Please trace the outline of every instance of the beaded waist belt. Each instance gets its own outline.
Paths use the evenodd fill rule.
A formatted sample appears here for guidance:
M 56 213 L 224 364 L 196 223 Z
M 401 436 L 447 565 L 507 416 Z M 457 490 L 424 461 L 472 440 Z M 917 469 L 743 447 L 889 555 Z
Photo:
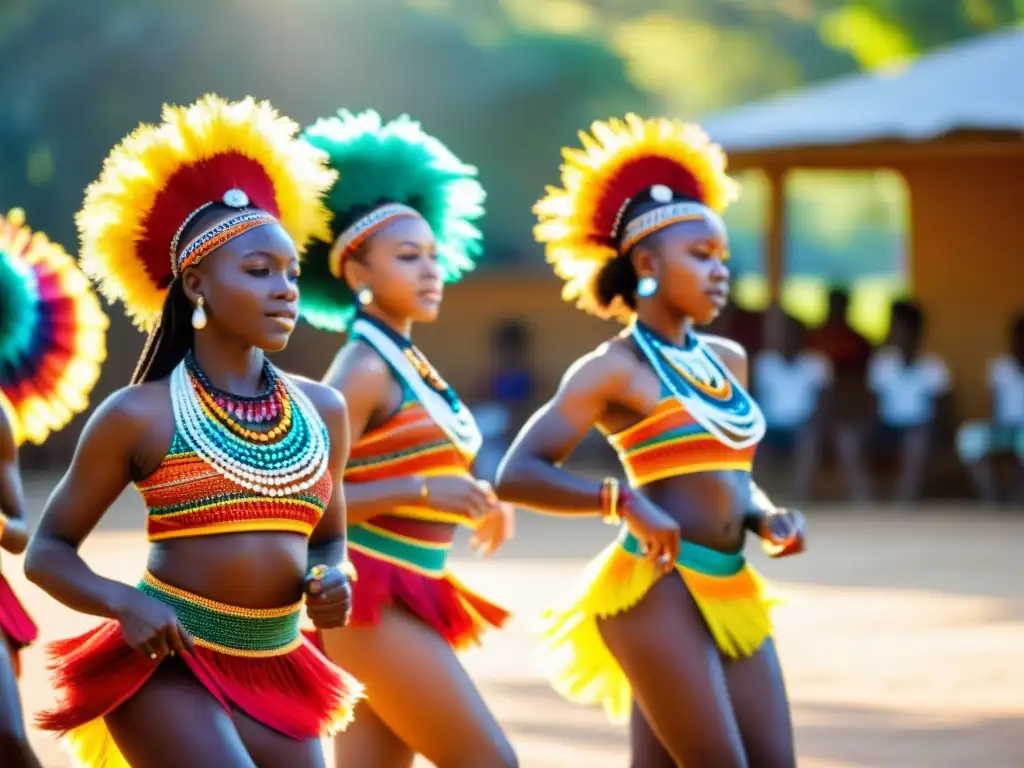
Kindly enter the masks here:
M 687 541 L 681 541 L 679 555 L 676 561 L 678 566 L 710 576 L 731 576 L 741 571 L 747 564 L 741 550 L 731 553 L 725 553 Z M 637 556 L 642 556 L 642 549 L 639 540 L 623 526 L 619 539 L 619 544 L 628 553 Z
M 373 525 L 361 524 L 348 527 L 347 542 L 350 548 L 367 556 L 386 561 L 409 569 L 430 577 L 438 578 L 444 575 L 451 543 L 426 541 L 403 535 Z
M 302 601 L 276 609 L 257 609 L 238 607 L 211 600 L 164 583 L 147 571 L 137 586 L 140 591 L 171 606 L 182 625 L 190 634 L 194 644 L 228 655 L 247 657 L 266 657 L 286 654 L 300 646 L 303 641 L 299 629 Z

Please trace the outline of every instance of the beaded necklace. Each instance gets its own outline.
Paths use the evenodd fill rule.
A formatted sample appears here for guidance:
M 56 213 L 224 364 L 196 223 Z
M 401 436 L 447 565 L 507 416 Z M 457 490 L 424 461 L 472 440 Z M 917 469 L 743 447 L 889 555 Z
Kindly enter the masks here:
M 277 384 L 277 377 L 273 367 L 265 357 L 262 368 L 262 375 L 267 383 L 265 391 L 259 395 L 253 396 L 234 395 L 218 388 L 211 382 L 196 362 L 193 351 L 189 350 L 185 357 L 185 361 L 189 374 L 201 384 L 201 389 L 213 403 L 235 419 L 253 424 L 260 424 L 274 419 L 281 413 L 284 402 L 281 389 Z
M 275 375 L 274 385 L 282 404 L 280 422 L 272 429 L 263 433 L 247 428 L 217 403 L 216 398 L 203 384 L 203 380 L 191 373 L 190 366 L 183 359 L 170 376 L 170 391 L 176 426 L 190 448 L 224 477 L 246 489 L 271 497 L 291 495 L 314 485 L 326 471 L 329 455 L 329 441 L 325 425 L 307 396 L 284 376 Z
M 423 354 L 407 339 L 382 322 L 367 314 L 360 312 L 352 326 L 352 335 L 361 339 L 372 346 L 391 366 L 394 371 L 409 385 L 431 417 L 445 432 L 463 454 L 475 457 L 482 443 L 482 436 L 469 408 L 464 405 L 454 390 L 438 373 Z
M 674 345 L 637 320 L 632 328 L 632 336 L 662 383 L 699 424 L 722 443 L 735 449 L 745 448 L 758 443 L 765 433 L 765 420 L 759 407 L 714 352 L 695 335 L 689 332 L 682 347 Z

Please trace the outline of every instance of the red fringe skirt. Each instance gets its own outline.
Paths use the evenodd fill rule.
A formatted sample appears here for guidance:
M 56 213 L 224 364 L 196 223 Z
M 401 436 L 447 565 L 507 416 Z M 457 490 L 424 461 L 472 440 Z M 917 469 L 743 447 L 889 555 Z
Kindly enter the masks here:
M 459 581 L 447 570 L 446 563 L 450 543 L 419 541 L 410 536 L 413 528 L 406 528 L 401 536 L 370 522 L 349 527 L 348 536 L 349 557 L 356 570 L 357 578 L 353 584 L 353 607 L 350 626 L 372 626 L 379 622 L 382 610 L 389 606 L 398 606 L 410 612 L 431 627 L 457 651 L 479 643 L 485 630 L 502 627 L 510 616 L 509 612 L 473 591 Z M 308 632 L 312 640 L 316 633 Z
M 0 574 L 0 630 L 10 648 L 12 664 L 16 675 L 20 675 L 19 651 L 36 640 L 38 635 L 38 628 L 28 614 L 4 577 Z
M 301 603 L 281 609 L 261 611 L 236 608 L 181 591 L 146 574 L 139 589 L 170 604 L 192 636 L 195 651 L 181 657 L 193 674 L 225 709 L 235 708 L 280 733 L 301 740 L 332 734 L 349 724 L 355 704 L 362 694 L 361 685 L 332 663 L 298 631 Z M 62 736 L 76 766 L 112 768 L 127 766 L 102 719 L 141 689 L 160 664 L 131 649 L 124 641 L 119 624 L 111 619 L 76 637 L 49 644 L 51 678 L 61 700 L 57 707 L 36 716 L 37 727 Z M 259 638 L 263 647 L 233 647 L 226 644 L 230 638 Z
M 502 627 L 510 616 L 509 612 L 468 588 L 447 571 L 435 576 L 421 573 L 399 564 L 383 559 L 371 552 L 365 552 L 352 548 L 349 555 L 358 574 L 358 579 L 353 586 L 353 609 L 351 623 L 356 626 L 377 624 L 384 606 L 399 606 L 412 613 L 430 626 L 456 650 L 479 644 L 482 634 L 489 629 Z

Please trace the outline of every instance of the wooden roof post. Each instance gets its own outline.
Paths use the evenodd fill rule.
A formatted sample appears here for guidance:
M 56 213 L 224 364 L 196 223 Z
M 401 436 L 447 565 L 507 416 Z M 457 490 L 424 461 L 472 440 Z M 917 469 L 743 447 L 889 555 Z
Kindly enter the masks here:
M 765 273 L 768 288 L 769 302 L 775 305 L 780 299 L 782 282 L 785 272 L 786 206 L 786 193 L 785 184 L 787 172 L 782 166 L 769 166 L 763 170 L 768 179 L 768 214 L 767 219 Z

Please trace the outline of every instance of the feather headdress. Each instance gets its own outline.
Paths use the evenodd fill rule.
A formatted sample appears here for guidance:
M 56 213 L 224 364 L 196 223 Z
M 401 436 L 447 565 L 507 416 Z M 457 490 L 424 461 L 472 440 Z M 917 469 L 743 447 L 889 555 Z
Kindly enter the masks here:
M 0 346 L 0 401 L 10 415 L 17 444 L 26 440 L 41 445 L 50 434 L 62 428 L 78 413 L 85 409 L 106 355 L 105 340 L 108 323 L 97 296 L 71 256 L 41 233 L 33 233 L 25 224 L 24 213 L 18 208 L 0 217 Z
M 643 119 L 630 113 L 624 120 L 594 121 L 590 133 L 580 132 L 581 149 L 563 148 L 562 188 L 548 187 L 545 196 L 533 207 L 539 221 L 534 230 L 537 241 L 546 245 L 546 258 L 565 282 L 563 299 L 577 302 L 582 309 L 602 317 L 620 314 L 617 308 L 603 307 L 596 294 L 595 281 L 603 267 L 620 254 L 623 215 L 632 198 L 653 187 L 669 188 L 668 203 L 675 196 L 696 201 L 718 214 L 738 195 L 738 185 L 726 173 L 726 156 L 719 146 L 711 142 L 699 126 L 665 118 Z
M 328 237 L 329 214 L 319 199 L 336 177 L 325 165 L 323 153 L 297 138 L 299 125 L 279 115 L 270 104 L 249 98 L 233 103 L 214 95 L 207 95 L 188 107 L 164 106 L 161 125 L 141 125 L 110 152 L 99 177 L 87 190 L 84 204 L 77 216 L 83 269 L 97 280 L 108 300 L 121 300 L 133 321 L 144 330 L 150 330 L 158 320 L 167 290 L 179 267 L 172 253 L 185 223 L 206 205 L 221 201 L 230 206 L 261 211 L 277 220 L 293 239 L 300 253 L 311 237 Z
M 438 258 L 445 282 L 452 282 L 472 268 L 481 251 L 481 234 L 475 223 L 483 214 L 484 190 L 477 180 L 477 169 L 460 161 L 442 142 L 423 131 L 419 123 L 405 115 L 385 124 L 378 113 L 371 110 L 356 114 L 340 109 L 335 116 L 318 120 L 302 134 L 311 145 L 327 153 L 329 165 L 340 175 L 323 200 L 334 215 L 330 239 L 310 245 L 300 281 L 300 313 L 313 325 L 331 331 L 345 330 L 355 311 L 355 297 L 342 278 L 343 258 L 374 232 L 397 216 L 418 215 L 430 225 L 436 237 Z

